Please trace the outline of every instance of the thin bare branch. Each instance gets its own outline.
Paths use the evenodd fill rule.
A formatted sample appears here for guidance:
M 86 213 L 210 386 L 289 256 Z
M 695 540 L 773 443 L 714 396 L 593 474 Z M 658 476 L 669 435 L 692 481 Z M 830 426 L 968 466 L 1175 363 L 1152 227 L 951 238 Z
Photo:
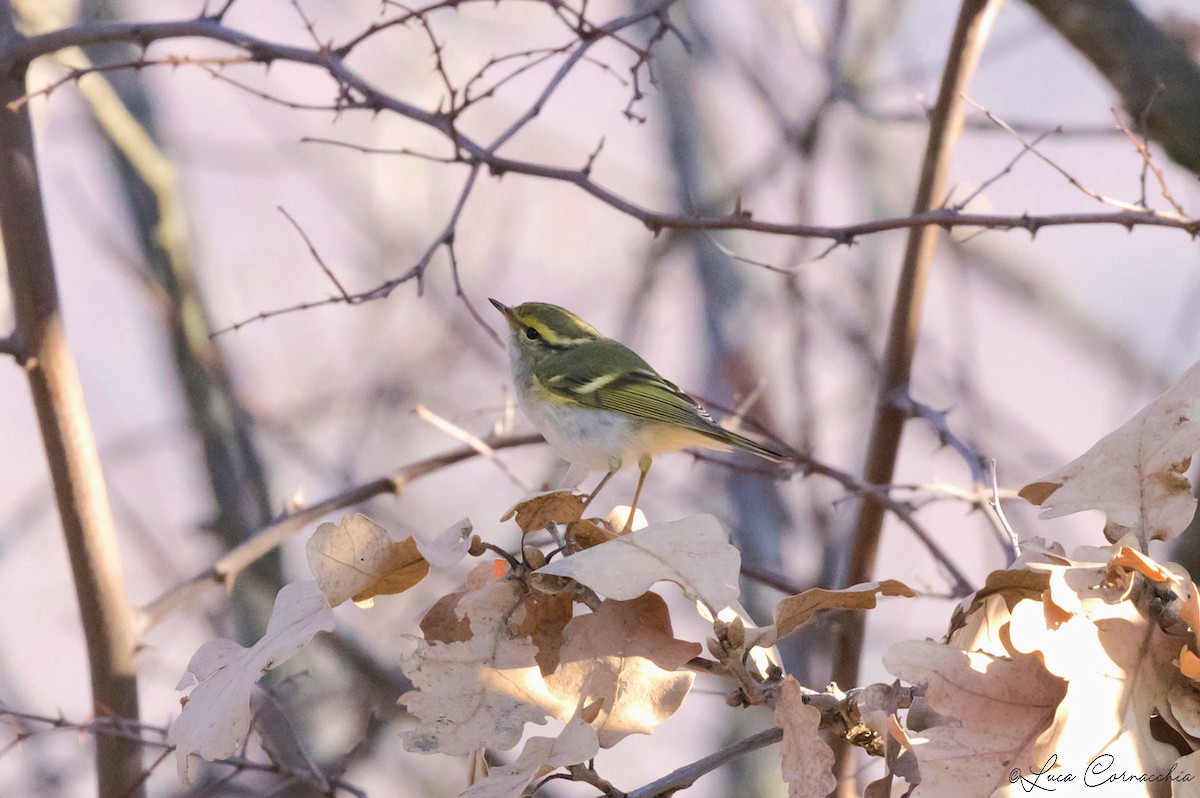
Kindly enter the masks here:
M 1140 204 L 1146 208 L 1146 179 L 1148 171 L 1152 173 L 1159 185 L 1162 196 L 1180 216 L 1187 217 L 1186 212 L 1170 191 L 1162 169 L 1155 164 L 1149 149 L 1149 140 L 1147 136 L 1138 137 L 1131 131 L 1118 110 L 1114 108 L 1112 111 L 1118 127 L 1136 149 L 1143 160 L 1143 169 L 1140 177 L 1141 185 L 1141 191 Z
M 732 744 L 706 757 L 684 766 L 649 784 L 626 793 L 626 798 L 654 798 L 671 795 L 692 785 L 702 776 L 743 755 L 779 742 L 783 736 L 783 730 L 777 727 L 773 727 Z
M 299 224 L 283 206 L 277 206 L 280 212 L 296 230 L 302 238 L 313 258 L 334 285 L 343 301 L 350 303 L 352 299 L 342 284 L 331 269 L 325 262 L 306 233 Z
M 481 456 L 490 462 L 513 484 L 526 492 L 531 492 L 533 488 L 512 471 L 502 459 L 497 456 L 494 448 L 489 445 L 482 439 L 434 412 L 423 405 L 417 405 L 415 411 L 419 418 L 439 430 L 472 448 Z
M 1062 176 L 1075 188 L 1096 201 L 1123 211 L 1136 212 L 1146 212 L 1179 220 L 1185 219 L 1180 215 L 1153 211 L 1133 203 L 1129 203 L 1109 197 L 1086 187 L 1081 182 L 1055 161 L 1044 154 L 1036 148 L 1036 142 L 1029 142 L 1019 133 L 992 112 L 969 98 L 963 99 L 981 111 L 992 121 L 1019 141 L 1025 149 L 1048 165 Z
M 678 214 L 647 208 L 592 180 L 586 171 L 496 155 L 494 145 L 487 147 L 456 131 L 451 130 L 444 113 L 425 110 L 379 90 L 348 67 L 336 50 L 325 52 L 271 42 L 208 19 L 152 23 L 113 23 L 89 22 L 25 39 L 11 49 L 11 57 L 17 64 L 67 46 L 92 44 L 101 41 L 133 41 L 141 43 L 187 37 L 200 37 L 224 42 L 245 51 L 255 61 L 286 60 L 321 68 L 344 88 L 361 96 L 352 101 L 344 95 L 336 106 L 324 106 L 324 110 L 364 109 L 373 112 L 388 110 L 440 131 L 451 138 L 452 145 L 471 164 L 486 164 L 493 175 L 518 174 L 569 183 L 656 232 L 666 229 L 695 230 L 744 230 L 775 235 L 820 238 L 846 244 L 859 236 L 900 229 L 968 227 L 995 229 L 1024 229 L 1032 233 L 1046 227 L 1080 225 L 1160 226 L 1180 229 L 1192 235 L 1200 234 L 1200 220 L 1138 210 L 1114 213 L 1079 213 L 1048 215 L 961 214 L 949 209 L 928 210 L 906 216 L 840 226 L 807 225 L 754 219 L 751 215 Z M 605 31 L 622 30 L 666 10 L 665 2 L 615 20 L 601 28 Z M 531 109 L 513 125 L 518 128 L 534 115 Z

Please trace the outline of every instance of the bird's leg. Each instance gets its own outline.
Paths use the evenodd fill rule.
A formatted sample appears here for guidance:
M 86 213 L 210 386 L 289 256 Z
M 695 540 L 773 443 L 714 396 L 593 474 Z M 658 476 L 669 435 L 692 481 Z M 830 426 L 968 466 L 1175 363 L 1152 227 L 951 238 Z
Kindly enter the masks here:
M 635 494 L 626 522 L 621 534 L 627 534 L 631 531 L 642 489 L 652 462 L 652 458 L 648 456 L 643 456 L 639 461 L 640 475 Z
M 587 497 L 581 510 L 581 513 L 587 509 L 587 508 L 605 485 L 612 477 L 616 471 L 609 471 L 599 482 L 592 492 Z

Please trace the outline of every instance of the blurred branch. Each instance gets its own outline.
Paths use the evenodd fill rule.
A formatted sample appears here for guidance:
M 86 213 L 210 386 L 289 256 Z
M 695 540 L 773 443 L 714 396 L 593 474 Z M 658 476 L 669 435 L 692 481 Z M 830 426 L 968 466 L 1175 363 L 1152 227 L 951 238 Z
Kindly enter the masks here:
M 925 289 L 938 238 L 937 228 L 924 227 L 912 230 L 909 234 L 887 340 L 875 416 L 869 440 L 864 477 L 868 484 L 891 484 L 907 411 L 895 399 L 908 394 L 912 362 L 915 353 Z M 945 192 L 944 188 L 951 166 L 953 149 L 963 125 L 963 98 L 1002 0 L 963 0 L 948 54 L 929 133 L 922 171 L 912 211 L 918 214 L 933 208 Z M 864 495 L 855 525 L 844 586 L 870 581 L 875 569 L 886 506 L 871 495 Z M 865 622 L 863 615 L 854 613 L 846 618 L 838 640 L 832 680 L 844 685 L 857 685 Z M 843 745 L 839 745 L 837 771 L 840 794 L 855 794 L 851 752 Z
M 33 137 L 27 107 L 0 115 L 0 223 L 15 320 L 15 340 L 20 340 L 27 359 L 25 367 L 55 493 L 73 575 L 88 655 L 94 715 L 137 719 L 139 714 L 132 615 L 124 591 L 119 549 L 104 479 L 73 354 L 66 338 L 39 181 Z M 141 782 L 141 746 L 135 741 L 106 737 L 97 741 L 96 762 L 100 795 L 144 795 Z M 0 71 L 0 104 L 6 104 L 26 93 L 24 65 Z M 23 40 L 15 29 L 11 5 L 0 1 L 0 53 L 10 50 Z
M 252 424 L 233 387 L 223 353 L 210 339 L 211 320 L 195 276 L 187 209 L 179 191 L 177 169 L 155 140 L 152 107 L 139 84 L 114 86 L 105 75 L 97 75 L 78 86 L 117 160 L 123 194 L 146 268 L 146 283 L 161 300 L 162 319 L 194 434 L 201 446 L 213 504 L 211 526 L 227 549 L 235 547 L 271 518 L 271 505 L 266 475 L 254 442 Z M 235 601 L 238 636 L 244 642 L 260 637 L 272 605 Z M 264 580 L 264 593 L 272 597 L 280 583 L 279 561 L 269 560 L 256 567 L 252 578 Z M 79 47 L 60 51 L 57 58 L 77 73 L 94 67 L 90 56 Z M 94 10 L 100 13 L 111 13 L 102 0 Z
M 0 338 L 0 354 L 13 357 L 18 363 L 23 365 L 25 358 L 24 349 L 19 338 L 15 332 L 7 337 Z
M 383 494 L 400 495 L 408 483 L 460 462 L 479 456 L 477 448 L 468 446 L 410 464 L 390 474 L 344 491 L 317 504 L 286 515 L 268 525 L 237 547 L 228 552 L 202 573 L 170 589 L 143 607 L 140 612 L 138 631 L 143 634 L 172 612 L 189 603 L 213 585 L 231 583 L 241 571 L 324 515 Z M 539 434 L 526 434 L 483 440 L 490 449 L 498 450 L 539 443 L 543 440 Z
M 132 742 L 152 748 L 161 749 L 162 753 L 149 768 L 139 774 L 139 786 L 168 755 L 175 751 L 175 746 L 166 743 L 167 729 L 118 717 L 107 717 L 89 721 L 71 721 L 61 716 L 51 716 L 13 710 L 0 705 L 0 718 L 7 718 L 18 728 L 13 741 L 0 752 L 1 757 L 30 738 L 57 731 L 68 731 L 91 734 L 99 741 L 108 739 Z M 292 780 L 300 778 L 304 775 L 288 769 L 283 765 L 273 762 L 259 762 L 240 755 L 212 760 L 212 764 L 234 767 L 233 775 L 246 771 L 278 774 Z M 362 791 L 335 775 L 337 767 L 330 767 L 328 773 L 320 772 L 311 775 L 318 776 L 330 786 L 353 795 L 366 795 Z M 132 795 L 122 790 L 116 793 L 101 793 L 103 797 Z M 39 724 L 41 728 L 28 728 L 28 724 Z
M 1145 129 L 1176 162 L 1195 173 L 1200 174 L 1200 64 L 1193 60 L 1180 42 L 1168 36 L 1145 15 L 1132 0 L 1025 0 L 1038 13 L 1092 63 L 1119 94 L 1127 112 L 1135 119 L 1144 120 Z

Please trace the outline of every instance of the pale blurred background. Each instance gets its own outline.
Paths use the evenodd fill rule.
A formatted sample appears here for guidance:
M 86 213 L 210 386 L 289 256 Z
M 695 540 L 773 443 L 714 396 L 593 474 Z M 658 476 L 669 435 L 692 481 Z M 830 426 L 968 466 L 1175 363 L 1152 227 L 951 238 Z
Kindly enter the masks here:
M 284 314 L 215 338 L 241 409 L 212 411 L 241 430 L 230 490 L 249 504 L 236 519 L 218 518 L 201 436 L 195 429 L 167 327 L 164 299 L 119 165 L 78 89 L 68 85 L 32 103 L 60 289 L 117 518 L 129 595 L 139 605 L 208 565 L 224 547 L 216 533 L 280 512 L 291 499 L 314 502 L 393 468 L 462 445 L 413 414 L 419 403 L 480 436 L 504 425 L 509 396 L 507 360 L 457 299 L 444 249 L 433 257 L 421 297 L 409 281 L 383 300 Z M 627 119 L 629 51 L 601 41 L 504 153 L 577 169 L 604 139 L 592 177 L 642 205 L 670 210 L 711 197 L 727 212 L 738 195 L 755 218 L 837 225 L 905 214 L 911 204 L 932 104 L 957 5 L 938 0 L 851 2 L 841 68 L 858 93 L 826 113 L 812 153 L 797 143 L 829 89 L 824 43 L 837 2 L 691 0 L 671 12 L 691 42 L 690 56 L 671 35 L 656 50 L 657 81 Z M 560 303 L 636 349 L 673 381 L 719 405 L 734 406 L 762 387 L 748 416 L 794 446 L 846 471 L 860 473 L 882 344 L 905 233 L 873 235 L 803 266 L 825 243 L 749 234 L 659 235 L 564 183 L 483 173 L 463 212 L 454 242 L 465 296 L 496 327 L 487 299 Z M 996 463 L 1002 488 L 1015 489 L 1076 456 L 1135 412 L 1196 360 L 1200 331 L 1200 248 L 1181 230 L 1087 226 L 1011 233 L 958 230 L 943 238 L 929 293 L 911 396 L 949 414 L 951 429 Z M 443 230 L 466 176 L 466 167 L 300 142 L 306 136 L 447 154 L 439 136 L 396 116 L 295 109 L 261 99 L 190 66 L 111 75 L 153 130 L 176 171 L 192 269 L 215 329 L 335 291 L 279 207 L 290 213 L 349 291 L 365 290 L 407 271 Z M 14 709 L 84 721 L 90 700 L 79 616 L 27 387 L 18 367 L 0 364 L 0 582 L 10 607 L 0 614 L 0 701 Z M 341 632 L 384 667 L 372 680 L 335 649 L 315 647 L 273 682 L 300 717 L 317 759 L 337 762 L 367 733 L 371 742 L 351 758 L 344 779 L 372 795 L 455 796 L 467 783 L 463 762 L 403 752 L 393 702 L 402 638 L 452 579 L 432 578 L 411 593 L 337 611 Z M 1143 160 L 1113 125 L 1114 91 L 1038 16 L 1015 0 L 1003 8 L 970 95 L 1005 121 L 1066 130 L 1038 146 L 1090 189 L 1136 201 Z M 729 526 L 747 562 L 807 586 L 831 573 L 856 507 L 837 485 L 817 477 L 779 482 L 679 456 L 663 457 L 651 474 L 643 507 L 652 521 L 711 511 Z M 524 492 L 483 459 L 447 469 L 363 510 L 395 531 L 427 539 L 466 515 L 485 539 L 512 547 L 514 528 L 497 520 Z M 650 739 L 630 739 L 599 757 L 597 769 L 624 790 L 639 786 L 771 722 L 766 709 L 729 710 L 717 684 L 701 679 L 683 710 Z M 499 2 L 431 14 L 450 74 L 461 81 L 493 56 L 568 41 L 570 32 L 540 3 Z M 179 710 L 174 686 L 195 648 L 215 635 L 243 637 L 254 625 L 213 588 L 201 605 L 173 615 L 151 633 L 140 656 L 143 721 L 164 726 Z M 0 756 L 0 795 L 79 795 L 94 791 L 90 737 L 56 731 Z M 391 31 L 353 55 L 352 66 L 395 96 L 431 109 L 442 91 L 425 32 L 416 26 Z M 973 201 L 969 210 L 1011 214 L 1106 210 L 1030 155 Z M 879 655 L 893 641 L 942 635 L 954 602 L 934 597 L 887 601 L 869 617 L 863 681 L 888 680 Z M 976 585 L 1006 559 L 983 519 L 959 501 L 925 506 L 919 517 Z M 973 110 L 951 182 L 955 202 L 1004 169 L 1022 145 Z M 896 482 L 971 487 L 966 465 L 918 419 L 908 424 Z M 485 142 L 522 114 L 553 73 L 557 60 L 526 73 L 458 120 L 462 129 Z M 230 67 L 224 75 L 294 103 L 329 104 L 332 83 L 315 70 L 282 64 Z M 909 530 L 888 518 L 878 574 L 938 595 L 948 584 Z M 769 749 L 704 778 L 688 796 L 781 795 L 777 751 Z M 225 22 L 271 40 L 311 46 L 295 8 L 284 0 L 240 0 Z M 380 16 L 379 2 L 301 0 L 321 39 L 341 42 Z M 56 18 L 176 19 L 197 15 L 199 1 L 86 2 Z M 1045 523 L 1019 501 L 1005 507 L 1018 532 L 1073 544 L 1101 541 L 1098 514 Z M 828 680 L 828 626 L 814 625 L 785 656 L 801 680 L 818 689 Z M 542 446 L 499 455 L 531 487 L 558 478 L 556 459 Z M 1200 186 L 1154 149 L 1175 197 L 1193 215 L 1200 211 Z M 187 794 L 267 794 L 279 782 L 247 774 Z M 667 586 L 679 636 L 699 640 L 704 626 Z M 1141 0 L 1150 18 L 1198 16 L 1190 0 Z M 301 534 L 282 550 L 284 579 L 308 579 Z M 149 55 L 225 52 L 206 42 L 155 43 Z M 762 622 L 781 593 L 753 584 L 746 601 Z M 151 795 L 183 794 L 169 762 L 150 778 Z M 589 2 L 596 21 L 628 13 L 629 4 Z M 789 271 L 787 276 L 725 256 L 713 243 Z M 632 491 L 634 475 L 623 474 L 605 494 L 613 502 Z M 32 72 L 35 89 L 63 73 L 47 62 Z M 547 794 L 594 794 L 560 782 Z M 8 301 L 0 299 L 0 332 L 9 329 Z M 1152 180 L 1147 196 L 1164 207 Z

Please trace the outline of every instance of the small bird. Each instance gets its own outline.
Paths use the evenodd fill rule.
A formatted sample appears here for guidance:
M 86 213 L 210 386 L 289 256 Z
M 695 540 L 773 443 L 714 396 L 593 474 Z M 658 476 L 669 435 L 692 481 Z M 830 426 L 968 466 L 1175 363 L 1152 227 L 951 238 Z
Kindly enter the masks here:
M 625 527 L 628 533 L 653 456 L 693 446 L 722 451 L 738 448 L 777 463 L 787 457 L 782 452 L 720 427 L 694 399 L 657 373 L 644 359 L 623 344 L 608 338 L 570 311 L 547 303 L 529 302 L 511 308 L 494 299 L 488 300 L 504 315 L 509 327 L 507 345 L 517 398 L 527 416 L 559 456 L 576 466 L 607 473 L 586 500 L 585 508 L 617 470 L 636 463 L 641 473 Z

